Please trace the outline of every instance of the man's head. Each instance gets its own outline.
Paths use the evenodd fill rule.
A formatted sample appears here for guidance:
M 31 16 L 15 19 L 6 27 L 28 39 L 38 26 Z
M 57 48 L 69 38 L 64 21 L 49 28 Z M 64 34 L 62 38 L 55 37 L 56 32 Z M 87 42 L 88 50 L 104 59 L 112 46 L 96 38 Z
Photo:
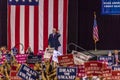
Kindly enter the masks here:
M 117 54 L 118 54 L 119 51 L 118 50 L 114 50 L 114 53 Z
M 53 33 L 56 33 L 56 28 L 53 28 L 52 32 L 53 30 Z

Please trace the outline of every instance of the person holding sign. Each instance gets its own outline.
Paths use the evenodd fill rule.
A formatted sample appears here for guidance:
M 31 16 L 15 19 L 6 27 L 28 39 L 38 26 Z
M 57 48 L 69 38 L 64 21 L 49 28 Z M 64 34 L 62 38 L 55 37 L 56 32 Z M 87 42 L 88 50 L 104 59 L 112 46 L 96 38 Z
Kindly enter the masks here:
M 50 47 L 56 49 L 54 50 L 58 50 L 58 47 L 61 46 L 59 39 L 60 35 L 61 36 L 59 32 L 60 31 L 58 31 L 54 28 L 53 27 L 53 31 L 49 36 L 48 43 Z
M 119 53 L 118 55 L 119 51 L 118 50 L 114 50 L 114 56 L 115 60 L 113 61 L 115 61 L 115 65 L 118 65 L 120 61 L 119 58 Z

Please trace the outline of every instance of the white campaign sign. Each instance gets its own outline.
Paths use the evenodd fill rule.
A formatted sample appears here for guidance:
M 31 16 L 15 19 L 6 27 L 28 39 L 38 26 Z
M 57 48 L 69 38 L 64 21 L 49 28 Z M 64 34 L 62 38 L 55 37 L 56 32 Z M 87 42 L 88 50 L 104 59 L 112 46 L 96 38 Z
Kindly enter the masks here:
M 84 62 L 88 61 L 91 56 L 86 55 L 83 53 L 76 51 L 72 51 L 73 56 L 74 58 L 74 62 L 76 65 L 79 64 L 84 64 Z
M 53 59 L 53 61 L 58 63 L 58 56 L 61 56 L 63 54 L 58 51 L 54 50 L 53 53 L 52 61 Z
M 50 59 L 53 54 L 54 48 L 46 48 L 44 56 L 44 58 Z

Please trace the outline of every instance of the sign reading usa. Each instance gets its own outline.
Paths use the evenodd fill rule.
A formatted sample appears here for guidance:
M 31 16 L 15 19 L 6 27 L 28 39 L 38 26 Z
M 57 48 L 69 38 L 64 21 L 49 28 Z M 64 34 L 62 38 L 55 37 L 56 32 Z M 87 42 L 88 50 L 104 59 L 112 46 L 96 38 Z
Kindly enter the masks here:
M 57 74 L 58 80 L 74 80 L 76 76 L 76 71 L 78 70 L 74 67 L 58 67 L 57 70 Z
M 38 76 L 39 76 L 38 73 L 29 67 L 25 65 L 22 65 L 20 68 L 19 73 L 18 71 L 18 76 L 22 78 L 24 80 L 37 80 Z

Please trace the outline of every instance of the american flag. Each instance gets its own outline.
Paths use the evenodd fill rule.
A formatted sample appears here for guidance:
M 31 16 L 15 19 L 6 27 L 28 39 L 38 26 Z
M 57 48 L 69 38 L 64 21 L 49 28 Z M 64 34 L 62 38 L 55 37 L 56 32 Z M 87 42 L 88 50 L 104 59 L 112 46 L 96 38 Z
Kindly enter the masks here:
M 53 28 L 55 28 L 59 31 L 61 35 L 60 39 L 61 45 L 61 49 L 59 50 L 64 52 L 62 53 L 66 53 L 67 33 L 68 8 L 68 0 L 8 0 L 8 48 L 10 49 L 16 45 L 17 44 L 21 43 L 24 45 L 24 49 L 25 50 L 21 51 L 22 47 L 20 45 L 16 46 L 18 49 L 20 53 L 24 53 L 29 46 L 30 46 L 32 50 L 33 50 L 35 54 L 39 51 L 37 50 L 45 50 L 46 47 L 48 47 L 48 37 L 50 33 L 51 33 Z
M 95 42 L 99 41 L 98 28 L 96 17 L 96 15 L 94 15 L 94 19 L 93 32 L 93 38 Z
M 95 42 L 99 41 L 98 28 L 97 22 L 96 19 L 96 15 L 94 15 L 94 19 L 93 32 L 93 38 Z

